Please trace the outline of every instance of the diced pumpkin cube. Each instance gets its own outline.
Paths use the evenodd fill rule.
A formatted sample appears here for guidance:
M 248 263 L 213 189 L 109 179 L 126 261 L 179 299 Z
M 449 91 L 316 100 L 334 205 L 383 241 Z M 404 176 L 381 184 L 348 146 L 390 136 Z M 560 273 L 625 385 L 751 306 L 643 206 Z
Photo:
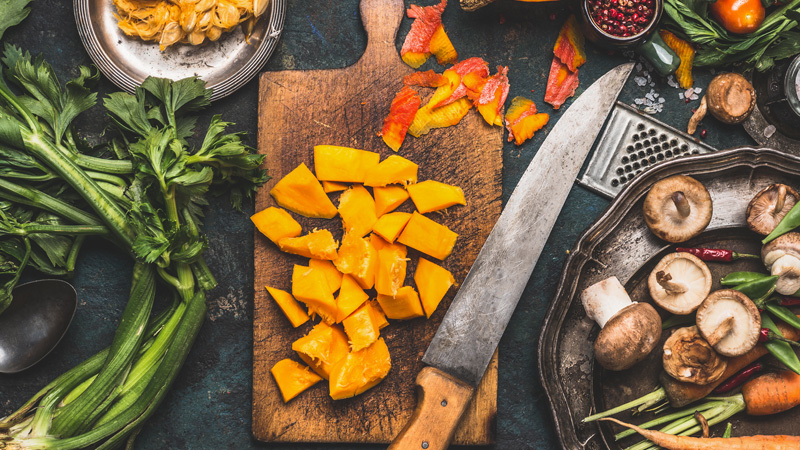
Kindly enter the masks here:
M 346 190 L 349 186 L 345 183 L 336 182 L 332 181 L 322 181 L 321 183 L 325 193 L 330 193 L 335 192 L 342 191 Z
M 324 275 L 330 289 L 331 293 L 335 293 L 341 287 L 343 274 L 337 270 L 333 263 L 329 260 L 315 259 L 313 258 L 309 260 L 309 267 L 313 269 L 321 271 Z
M 345 233 L 342 240 L 342 244 L 338 252 L 338 256 L 333 262 L 337 269 L 344 274 L 350 274 L 358 283 L 364 289 L 371 289 L 374 284 L 377 265 L 377 252 L 367 239 L 352 233 Z
M 405 185 L 417 182 L 418 165 L 405 158 L 395 155 L 390 155 L 368 173 L 364 183 L 367 186 L 377 186 L 381 187 L 391 184 L 401 184 Z
M 294 265 L 292 277 L 292 295 L 298 300 L 304 303 L 321 316 L 324 321 L 330 324 L 335 322 L 337 311 L 336 303 L 324 274 L 321 270 L 311 268 L 297 265 Z
M 284 402 L 288 402 L 302 392 L 323 379 L 301 364 L 288 358 L 278 362 L 272 367 L 271 372 L 275 380 L 282 395 Z
M 337 210 L 324 191 L 320 183 L 303 162 L 298 167 L 286 175 L 271 189 L 270 194 L 280 206 L 296 213 L 307 217 L 324 218 L 330 219 L 337 215 Z
M 382 237 L 388 242 L 393 243 L 400 234 L 410 218 L 412 214 L 403 212 L 395 212 L 387 214 L 381 216 L 373 226 L 373 231 Z
M 312 330 L 305 336 L 292 343 L 292 350 L 318 374 L 325 379 L 329 379 L 332 366 L 336 363 L 344 359 L 349 353 L 349 346 L 347 337 L 343 330 L 338 326 L 331 326 L 322 322 L 312 328 Z
M 338 309 L 337 316 L 337 322 L 341 322 L 368 300 L 369 296 L 364 291 L 357 281 L 351 275 L 344 275 L 339 294 L 336 300 Z
M 331 397 L 335 400 L 349 398 L 362 393 L 376 385 L 387 376 L 391 368 L 391 359 L 388 348 L 383 339 L 379 338 L 376 342 L 368 347 L 358 351 L 349 353 L 345 358 L 334 365 L 331 371 L 329 387 Z
M 402 320 L 425 316 L 425 314 L 421 304 L 420 299 L 416 291 L 410 286 L 404 286 L 397 291 L 396 296 L 391 296 L 379 294 L 377 300 L 386 316 L 390 319 L 398 319 Z
M 414 211 L 408 223 L 399 237 L 397 241 L 401 243 L 433 257 L 442 260 L 446 258 L 451 253 L 458 235 L 446 227 Z
M 420 257 L 414 277 L 423 308 L 427 317 L 430 318 L 449 289 L 455 282 L 454 278 L 451 272 L 441 266 Z
M 405 279 L 407 263 L 407 250 L 404 245 L 396 244 L 391 244 L 378 251 L 378 265 L 375 278 L 375 290 L 380 294 L 394 296 L 403 285 Z
M 401 186 L 393 185 L 382 187 L 374 187 L 373 191 L 377 217 L 379 218 L 383 215 L 394 210 L 407 200 L 409 197 L 408 191 Z
M 350 342 L 351 351 L 357 351 L 367 347 L 376 342 L 380 334 L 379 324 L 375 320 L 374 314 L 372 313 L 367 305 L 363 305 L 358 309 L 343 320 L 342 324 Z
M 309 317 L 300 305 L 290 293 L 279 289 L 266 286 L 266 289 L 281 309 L 283 313 L 295 328 L 303 324 L 309 320 Z
M 382 238 L 378 235 L 373 232 L 370 236 L 370 243 L 377 252 L 384 248 L 385 248 L 391 244 Z
M 427 180 L 407 187 L 408 192 L 418 211 L 422 214 L 440 210 L 455 205 L 465 205 L 466 203 L 463 191 L 460 187 L 446 184 L 431 180 Z
M 300 235 L 302 231 L 301 225 L 288 214 L 284 209 L 275 207 L 269 207 L 253 215 L 251 219 L 259 231 L 272 241 L 277 244 L 280 239 L 296 237 Z
M 322 259 L 335 259 L 337 256 L 337 243 L 330 232 L 325 229 L 320 229 L 303 236 L 291 238 L 284 238 L 279 240 L 278 244 L 281 250 L 285 252 L 295 254 L 309 258 Z
M 378 165 L 381 156 L 377 153 L 352 148 L 328 145 L 315 145 L 314 150 L 314 166 L 318 180 L 355 183 L 363 183 L 367 173 Z
M 356 185 L 351 189 L 347 190 L 341 194 L 339 202 L 339 213 L 343 221 L 343 230 L 347 233 L 362 237 L 370 232 L 377 219 L 375 203 L 367 189 L 360 185 Z
M 373 318 L 379 329 L 382 329 L 389 325 L 389 323 L 377 300 L 371 300 L 365 303 L 366 306 L 370 311 L 373 315 Z

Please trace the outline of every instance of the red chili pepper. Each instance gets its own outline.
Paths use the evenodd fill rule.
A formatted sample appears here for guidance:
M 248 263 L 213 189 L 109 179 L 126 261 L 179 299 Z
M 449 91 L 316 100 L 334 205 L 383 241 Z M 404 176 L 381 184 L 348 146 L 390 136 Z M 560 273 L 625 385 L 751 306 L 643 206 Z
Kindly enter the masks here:
M 731 250 L 723 249 L 697 248 L 679 248 L 675 251 L 689 253 L 704 261 L 729 262 L 737 260 L 741 258 L 747 258 L 760 259 L 760 256 L 748 254 L 739 253 Z
M 751 377 L 755 374 L 763 370 L 763 366 L 759 361 L 751 364 L 730 378 L 725 382 L 717 387 L 713 392 L 716 394 L 721 394 L 729 391 L 743 384 Z
M 770 338 L 770 330 L 767 328 L 761 328 L 759 337 L 758 342 L 761 343 L 767 342 Z
M 796 306 L 800 305 L 800 298 L 796 297 L 784 297 L 781 301 L 781 306 Z

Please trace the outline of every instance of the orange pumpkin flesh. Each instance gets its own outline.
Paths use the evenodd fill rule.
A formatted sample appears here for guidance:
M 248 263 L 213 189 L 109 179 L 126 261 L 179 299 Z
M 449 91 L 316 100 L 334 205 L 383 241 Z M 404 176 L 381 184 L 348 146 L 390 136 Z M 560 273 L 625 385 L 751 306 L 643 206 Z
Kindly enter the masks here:
M 324 321 L 330 324 L 335 323 L 337 312 L 336 302 L 331 292 L 323 271 L 302 266 L 295 265 L 293 269 L 292 280 L 292 295 L 298 300 L 303 302 L 314 312 L 320 315 Z
M 373 227 L 373 231 L 387 241 L 393 243 L 401 233 L 411 216 L 411 213 L 399 212 L 395 212 L 382 215 L 376 222 Z
M 283 398 L 284 402 L 287 402 L 318 382 L 323 378 L 312 372 L 306 367 L 297 362 L 290 359 L 284 359 L 275 364 L 272 368 L 271 372 L 278 386 Z
M 329 388 L 330 396 L 335 400 L 349 398 L 362 393 L 376 385 L 387 376 L 391 368 L 391 359 L 388 348 L 383 339 L 379 338 L 376 342 L 368 347 L 358 351 L 349 353 L 346 357 L 334 365 L 331 370 Z
M 379 329 L 382 329 L 389 325 L 389 323 L 384 313 L 376 299 L 369 301 L 365 303 L 366 308 L 368 309 L 373 316 L 373 319 L 378 326 Z
M 438 265 L 420 257 L 414 277 L 415 284 L 419 292 L 420 299 L 424 310 L 427 317 L 430 318 L 449 289 L 455 282 L 454 278 L 451 272 Z
M 264 210 L 257 213 L 250 217 L 252 221 L 259 231 L 272 241 L 277 244 L 280 239 L 285 238 L 298 237 L 302 231 L 300 224 L 289 215 L 284 209 L 275 207 L 269 207 Z
M 327 181 L 351 183 L 363 183 L 367 173 L 378 165 L 381 156 L 377 153 L 352 148 L 328 145 L 316 145 L 314 149 L 314 165 L 317 177 L 320 181 Z
M 325 193 L 330 193 L 334 192 L 343 191 L 349 187 L 348 184 L 344 183 L 329 181 L 321 181 L 322 186 Z
M 308 334 L 293 342 L 292 348 L 304 362 L 310 366 L 316 373 L 326 380 L 330 378 L 331 370 L 334 364 L 345 358 L 349 352 L 349 347 L 347 336 L 339 326 L 331 326 L 322 322 L 312 328 Z
M 431 180 L 427 180 L 407 187 L 408 192 L 418 211 L 422 214 L 440 210 L 455 205 L 466 205 L 464 194 L 460 187 L 449 185 Z
M 351 189 L 345 191 L 341 194 L 340 198 L 338 211 L 343 221 L 343 230 L 347 233 L 362 237 L 371 231 L 373 226 L 377 220 L 375 202 L 367 189 L 360 185 L 356 185 Z
M 339 295 L 336 299 L 337 307 L 337 314 L 336 321 L 341 322 L 347 317 L 355 311 L 369 299 L 369 297 L 354 278 L 349 275 L 344 275 Z
M 309 267 L 316 270 L 321 271 L 324 275 L 330 289 L 331 293 L 335 293 L 341 287 L 343 274 L 337 270 L 333 263 L 329 260 L 315 259 L 313 258 L 309 260 Z
M 425 316 L 418 294 L 411 286 L 405 286 L 400 288 L 394 296 L 379 294 L 377 300 L 381 307 L 387 318 L 403 320 Z
M 342 240 L 342 244 L 339 250 L 337 258 L 332 261 L 339 271 L 344 274 L 350 274 L 359 284 L 364 289 L 371 289 L 374 284 L 377 265 L 377 252 L 370 242 L 370 240 L 351 233 L 346 233 Z
M 409 195 L 407 190 L 401 186 L 393 185 L 382 187 L 374 187 L 373 190 L 376 212 L 377 217 L 379 218 L 385 214 L 390 212 L 397 208 L 409 198 Z
M 407 250 L 405 245 L 395 244 L 390 244 L 378 251 L 378 264 L 375 279 L 375 290 L 380 294 L 394 296 L 402 286 L 405 279 L 407 263 Z
M 374 315 L 366 305 L 364 305 L 343 320 L 342 324 L 350 342 L 351 351 L 358 351 L 367 347 L 376 342 L 379 337 L 380 331 L 378 322 L 376 323 Z
M 283 238 L 278 241 L 279 248 L 285 252 L 295 254 L 309 258 L 322 259 L 335 259 L 337 256 L 337 243 L 333 238 L 332 234 L 325 229 L 311 231 L 308 235 L 292 238 Z
M 395 155 L 391 155 L 366 174 L 367 175 L 363 185 L 380 187 L 392 184 L 401 184 L 405 185 L 417 182 L 418 165 L 405 158 Z
M 443 260 L 451 253 L 458 235 L 450 230 L 446 227 L 414 211 L 408 223 L 397 240 L 400 243 L 438 259 Z
M 303 216 L 315 218 L 332 218 L 337 215 L 337 210 L 324 191 L 320 183 L 307 167 L 302 163 L 298 167 L 282 178 L 269 193 L 280 206 Z
M 266 289 L 278 305 L 285 316 L 295 328 L 305 323 L 310 319 L 308 315 L 290 293 L 279 289 L 266 286 Z

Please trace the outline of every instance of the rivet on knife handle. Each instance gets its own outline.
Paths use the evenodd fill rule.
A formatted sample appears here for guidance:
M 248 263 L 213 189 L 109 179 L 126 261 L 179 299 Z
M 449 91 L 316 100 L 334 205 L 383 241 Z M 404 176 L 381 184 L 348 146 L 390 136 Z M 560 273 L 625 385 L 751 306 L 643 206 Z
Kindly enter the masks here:
M 456 427 L 467 408 L 474 392 L 473 387 L 433 367 L 426 367 L 421 370 L 416 379 L 417 389 L 417 401 L 416 408 L 410 420 L 389 447 L 389 450 L 446 450 L 455 434 Z

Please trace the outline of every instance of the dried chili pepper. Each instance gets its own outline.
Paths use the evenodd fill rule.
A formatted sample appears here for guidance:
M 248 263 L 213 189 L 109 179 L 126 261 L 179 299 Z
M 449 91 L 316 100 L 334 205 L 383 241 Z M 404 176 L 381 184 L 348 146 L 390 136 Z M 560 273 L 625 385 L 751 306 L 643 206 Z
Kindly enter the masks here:
M 736 286 L 755 281 L 768 277 L 769 275 L 761 273 L 755 272 L 749 272 L 744 271 L 740 272 L 733 272 L 728 274 L 719 281 L 724 286 Z M 797 300 L 800 302 L 800 299 Z
M 781 306 L 796 306 L 800 305 L 800 298 L 798 297 L 784 297 L 781 301 Z
M 730 262 L 735 261 L 741 258 L 760 259 L 760 256 L 756 255 L 739 253 L 731 250 L 723 249 L 699 248 L 676 248 L 676 251 L 689 253 L 699 258 L 704 261 L 725 262 Z
M 740 386 L 755 374 L 763 370 L 764 366 L 759 362 L 754 362 L 741 370 L 716 388 L 713 392 L 715 394 L 723 394 Z M 768 329 L 764 328 L 763 331 Z

